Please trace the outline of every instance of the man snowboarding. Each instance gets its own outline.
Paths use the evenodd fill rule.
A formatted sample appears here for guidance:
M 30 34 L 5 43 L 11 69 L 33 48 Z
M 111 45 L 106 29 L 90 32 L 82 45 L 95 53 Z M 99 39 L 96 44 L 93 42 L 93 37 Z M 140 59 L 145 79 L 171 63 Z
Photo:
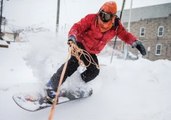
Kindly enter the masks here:
M 86 50 L 95 63 L 95 64 L 90 63 L 84 55 L 81 55 L 80 58 L 86 66 L 86 70 L 80 74 L 82 80 L 86 83 L 96 78 L 100 71 L 98 67 L 96 66 L 99 64 L 98 61 L 96 54 L 100 53 L 101 51 L 105 46 L 113 37 L 118 36 L 120 39 L 133 47 L 138 49 L 142 55 L 146 55 L 146 51 L 144 47 L 140 41 L 138 41 L 136 37 L 130 33 L 126 31 L 117 15 L 116 16 L 117 8 L 116 2 L 112 1 L 108 2 L 104 3 L 98 12 L 98 13 L 93 14 L 89 14 L 87 15 L 78 22 L 73 25 L 70 30 L 68 36 L 68 43 L 70 46 L 73 44 L 84 50 Z M 46 85 L 47 98 L 48 100 L 49 101 L 53 102 L 55 97 L 61 74 L 64 67 L 64 63 L 53 75 Z M 63 78 L 62 83 L 70 76 L 76 71 L 79 66 L 79 62 L 77 58 L 75 56 L 71 56 L 66 67 L 66 70 Z

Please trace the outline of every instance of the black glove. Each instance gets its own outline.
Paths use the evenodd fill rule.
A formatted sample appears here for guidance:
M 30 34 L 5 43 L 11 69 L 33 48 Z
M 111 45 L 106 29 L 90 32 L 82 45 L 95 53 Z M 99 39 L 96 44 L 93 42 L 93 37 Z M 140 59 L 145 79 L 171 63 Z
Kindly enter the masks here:
M 135 48 L 136 47 L 140 52 L 143 56 L 146 55 L 146 51 L 145 48 L 141 42 L 142 41 L 137 41 L 139 40 L 135 41 L 132 45 L 132 48 Z
M 68 43 L 67 41 L 68 45 L 70 45 L 71 47 L 71 43 L 77 44 L 76 43 L 76 39 L 72 34 L 68 39 Z

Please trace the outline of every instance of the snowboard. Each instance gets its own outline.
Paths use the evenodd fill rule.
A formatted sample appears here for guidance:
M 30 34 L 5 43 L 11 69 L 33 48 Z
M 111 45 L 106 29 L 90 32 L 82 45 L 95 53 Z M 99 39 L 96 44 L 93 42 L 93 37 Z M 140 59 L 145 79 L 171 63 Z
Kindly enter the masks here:
M 48 101 L 47 101 L 46 97 L 40 93 L 19 93 L 12 96 L 12 97 L 15 103 L 21 108 L 27 111 L 33 112 L 45 109 L 46 108 L 50 107 L 53 105 Z M 86 91 L 68 91 L 66 90 L 60 91 L 60 93 L 58 97 L 58 101 L 57 105 L 59 105 L 69 102 L 77 100 L 80 100 L 88 97 L 92 95 L 93 92 L 92 89 L 91 90 L 84 92 Z

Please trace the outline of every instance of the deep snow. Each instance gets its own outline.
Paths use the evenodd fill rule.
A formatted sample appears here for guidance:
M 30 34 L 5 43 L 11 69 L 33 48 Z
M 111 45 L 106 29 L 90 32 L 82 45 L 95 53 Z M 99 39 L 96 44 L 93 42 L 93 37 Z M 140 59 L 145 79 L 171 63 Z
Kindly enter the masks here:
M 171 117 L 171 94 L 170 96 L 171 85 L 170 76 L 171 62 L 167 60 L 160 60 L 153 62 L 141 58 L 135 61 L 118 59 L 114 58 L 112 64 L 109 63 L 111 57 L 107 54 L 101 54 L 103 55 L 98 55 L 101 66 L 101 71 L 99 76 L 93 81 L 88 84 L 94 89 L 94 93 L 91 97 L 81 101 L 68 103 L 60 106 L 57 106 L 55 114 L 55 119 L 69 120 L 86 120 L 88 119 L 93 120 L 95 119 L 102 120 L 106 119 L 111 120 L 115 119 L 120 120 L 169 120 Z M 1 77 L 0 92 L 1 96 L 0 101 L 1 106 L 0 115 L 1 120 L 7 119 L 26 120 L 32 120 L 36 119 L 47 120 L 50 108 L 38 112 L 32 113 L 27 112 L 18 107 L 12 100 L 12 95 L 19 92 L 31 92 L 41 90 L 43 85 L 63 62 L 67 55 L 67 45 L 64 37 L 56 36 L 53 32 L 47 31 L 43 31 L 38 33 L 27 33 L 27 40 L 30 42 L 15 43 L 11 43 L 9 49 L 0 48 L 0 53 L 1 57 L 0 68 Z M 74 80 L 79 72 L 77 72 L 70 79 Z M 56 43 L 56 39 L 60 41 Z
M 171 83 L 170 79 L 171 73 L 171 62 L 167 60 L 150 61 L 142 58 L 135 61 L 118 59 L 115 57 L 111 65 L 110 61 L 111 49 L 107 47 L 102 53 L 98 55 L 99 61 L 101 65 L 101 71 L 99 76 L 94 80 L 87 84 L 92 87 L 94 91 L 93 95 L 87 99 L 76 102 L 76 101 L 61 105 L 56 107 L 55 115 L 54 119 L 65 120 L 170 120 L 171 116 Z M 29 25 L 31 28 L 40 27 L 44 27 L 46 28 L 39 31 L 25 29 L 21 34 L 22 38 L 22 42 L 11 42 L 8 48 L 0 48 L 0 120 L 8 120 L 12 119 L 17 120 L 47 120 L 49 114 L 50 108 L 37 112 L 31 113 L 23 110 L 14 103 L 12 99 L 12 95 L 19 92 L 27 92 L 42 91 L 44 84 L 48 81 L 50 77 L 65 60 L 68 52 L 67 39 L 67 29 L 61 28 L 61 33 L 56 34 L 50 23 L 54 21 L 54 17 L 50 11 L 54 11 L 54 8 L 49 8 L 49 19 L 43 19 L 43 17 L 37 17 L 37 19 L 30 21 L 29 17 L 25 17 L 27 22 L 18 19 L 16 15 L 11 16 L 12 12 L 10 7 L 10 3 L 18 12 L 19 10 L 15 5 L 20 4 L 20 9 L 21 9 L 34 2 L 33 1 L 29 2 L 26 0 L 17 0 L 6 3 L 6 10 L 10 17 L 9 28 L 18 29 L 18 26 L 15 26 L 16 24 L 24 28 Z M 80 78 L 78 76 L 79 70 L 71 77 L 67 80 L 75 81 Z M 38 8 L 34 15 L 42 15 Z M 39 3 L 35 3 L 33 8 L 39 7 Z M 47 2 L 43 1 L 42 4 L 45 8 Z M 55 4 L 54 0 L 50 5 Z M 76 1 L 72 4 L 78 4 Z M 20 10 L 22 15 L 24 13 Z M 35 12 L 31 12 L 30 14 Z

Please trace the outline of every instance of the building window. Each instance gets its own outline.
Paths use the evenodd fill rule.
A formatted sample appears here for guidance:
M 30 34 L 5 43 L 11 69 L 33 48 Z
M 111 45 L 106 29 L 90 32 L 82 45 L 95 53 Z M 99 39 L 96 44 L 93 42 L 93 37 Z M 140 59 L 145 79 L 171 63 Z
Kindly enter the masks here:
M 159 26 L 158 29 L 158 37 L 162 37 L 164 33 L 164 26 Z
M 145 37 L 145 29 L 146 28 L 142 27 L 140 29 L 140 37 Z
M 157 44 L 156 46 L 156 50 L 155 54 L 157 55 L 161 55 L 162 45 L 161 44 Z

